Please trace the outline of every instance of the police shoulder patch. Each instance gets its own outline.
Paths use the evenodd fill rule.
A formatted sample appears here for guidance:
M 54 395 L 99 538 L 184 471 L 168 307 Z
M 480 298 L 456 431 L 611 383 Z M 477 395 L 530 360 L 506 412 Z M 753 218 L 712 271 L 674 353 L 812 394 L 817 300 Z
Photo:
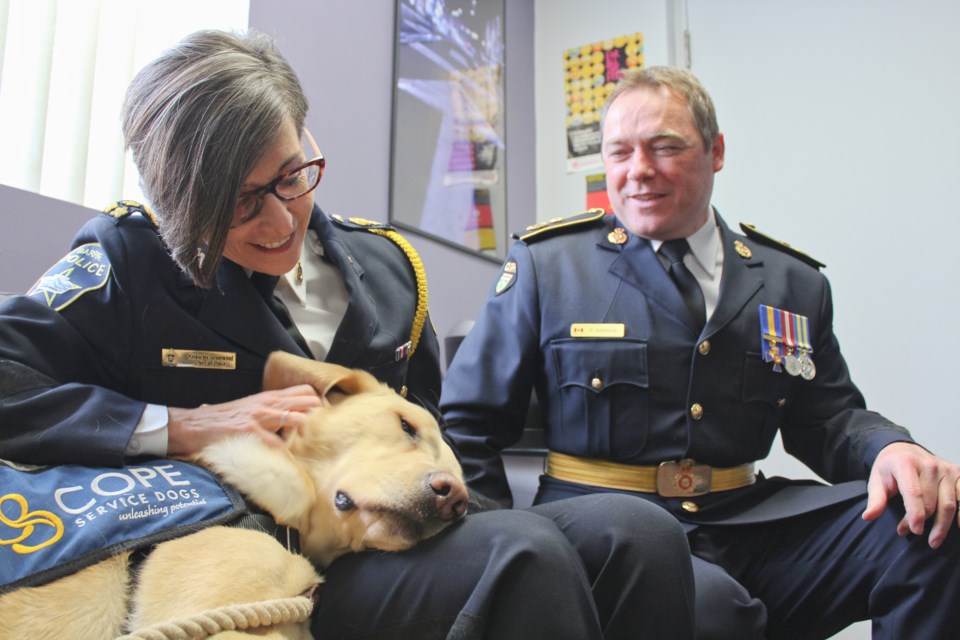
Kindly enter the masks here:
M 495 295 L 499 295 L 510 289 L 515 284 L 517 275 L 517 265 L 516 261 L 511 259 L 505 262 L 503 266 L 498 280 L 495 286 Z
M 529 243 L 550 237 L 562 231 L 595 223 L 603 219 L 606 214 L 603 209 L 595 208 L 582 213 L 567 217 L 554 218 L 548 221 L 538 223 L 528 226 L 523 234 L 513 234 L 514 238 Z
M 31 288 L 26 295 L 58 311 L 63 309 L 87 292 L 99 289 L 105 285 L 111 272 L 111 265 L 107 256 L 99 243 L 88 243 L 75 248 L 45 273 Z
M 788 243 L 778 240 L 757 230 L 754 225 L 746 223 L 740 223 L 740 228 L 747 237 L 759 243 L 776 249 L 788 254 L 817 269 L 826 268 L 825 264 L 809 255 L 794 248 Z

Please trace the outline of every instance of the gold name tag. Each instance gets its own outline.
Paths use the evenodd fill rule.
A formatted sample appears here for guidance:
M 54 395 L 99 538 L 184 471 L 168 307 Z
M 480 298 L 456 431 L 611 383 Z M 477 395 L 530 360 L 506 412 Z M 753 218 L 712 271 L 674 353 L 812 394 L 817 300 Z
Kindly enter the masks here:
M 169 367 L 187 367 L 209 369 L 236 370 L 236 354 L 229 352 L 182 350 L 175 349 L 162 349 L 162 365 Z
M 621 338 L 625 336 L 625 325 L 621 323 L 602 324 L 600 323 L 575 323 L 571 325 L 570 336 L 576 338 L 592 338 L 596 337 L 613 338 Z

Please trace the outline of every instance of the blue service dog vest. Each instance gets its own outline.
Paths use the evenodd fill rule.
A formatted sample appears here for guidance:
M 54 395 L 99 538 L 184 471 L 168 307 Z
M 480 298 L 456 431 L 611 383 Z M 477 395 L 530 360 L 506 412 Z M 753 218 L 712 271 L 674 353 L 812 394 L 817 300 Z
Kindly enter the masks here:
M 65 465 L 27 471 L 0 460 L 0 593 L 23 587 L 44 584 L 122 552 L 136 549 L 238 518 L 245 510 L 244 502 L 236 490 L 202 467 L 176 460 L 151 460 L 139 465 L 116 468 Z

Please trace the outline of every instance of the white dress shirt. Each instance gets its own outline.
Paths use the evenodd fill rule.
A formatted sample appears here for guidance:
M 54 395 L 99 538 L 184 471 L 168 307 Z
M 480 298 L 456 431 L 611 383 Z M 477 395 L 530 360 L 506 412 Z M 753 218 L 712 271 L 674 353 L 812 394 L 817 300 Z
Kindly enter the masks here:
M 700 285 L 703 292 L 707 319 L 711 316 L 717 304 L 723 267 L 724 252 L 714 211 L 711 206 L 706 222 L 693 234 L 686 238 L 691 249 L 684 257 L 684 263 Z M 666 270 L 670 264 L 658 251 L 663 242 L 658 240 L 651 240 L 651 245 Z

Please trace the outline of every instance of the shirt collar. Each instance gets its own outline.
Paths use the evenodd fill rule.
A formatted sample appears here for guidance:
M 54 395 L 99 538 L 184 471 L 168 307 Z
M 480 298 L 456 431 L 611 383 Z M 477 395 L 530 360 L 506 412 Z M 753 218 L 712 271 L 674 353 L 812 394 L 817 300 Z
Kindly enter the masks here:
M 690 236 L 686 238 L 690 247 L 690 251 L 696 261 L 712 278 L 715 274 L 717 263 L 717 253 L 720 241 L 720 236 L 714 208 L 710 206 L 707 219 L 699 229 Z M 664 241 L 650 240 L 651 246 L 656 253 Z
M 702 268 L 713 278 L 717 265 L 717 255 L 720 242 L 720 235 L 714 210 L 711 206 L 706 223 L 692 235 L 687 238 L 691 248 L 691 253 Z

